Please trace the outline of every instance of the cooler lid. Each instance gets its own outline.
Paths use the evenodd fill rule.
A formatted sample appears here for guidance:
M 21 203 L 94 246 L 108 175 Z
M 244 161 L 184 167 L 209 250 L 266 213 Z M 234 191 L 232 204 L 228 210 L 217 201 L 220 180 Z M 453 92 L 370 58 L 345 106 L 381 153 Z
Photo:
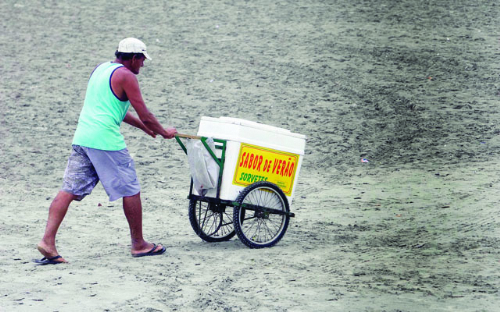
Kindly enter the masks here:
M 306 140 L 306 136 L 301 134 L 296 133 L 292 133 L 292 132 L 286 129 L 267 125 L 247 120 L 243 119 L 228 117 L 213 118 L 211 117 L 202 116 L 201 119 L 213 122 L 217 122 L 224 123 L 239 125 L 251 128 L 282 134 Z

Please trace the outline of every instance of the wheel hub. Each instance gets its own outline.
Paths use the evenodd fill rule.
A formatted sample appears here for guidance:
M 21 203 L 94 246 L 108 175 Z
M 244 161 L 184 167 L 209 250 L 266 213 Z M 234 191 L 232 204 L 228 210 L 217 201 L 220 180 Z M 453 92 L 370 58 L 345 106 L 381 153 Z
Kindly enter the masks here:
M 269 219 L 269 214 L 270 216 L 269 212 L 261 211 L 255 211 L 255 212 L 254 216 L 261 219 Z

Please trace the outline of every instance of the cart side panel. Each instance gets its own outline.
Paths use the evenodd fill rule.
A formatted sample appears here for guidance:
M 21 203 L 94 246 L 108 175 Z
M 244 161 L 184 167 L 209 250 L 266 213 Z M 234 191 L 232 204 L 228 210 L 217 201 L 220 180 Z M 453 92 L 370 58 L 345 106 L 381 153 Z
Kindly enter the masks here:
M 235 172 L 237 171 L 240 154 L 240 150 L 242 147 L 242 143 L 234 141 L 227 141 L 224 168 L 221 187 L 220 199 L 232 201 L 236 199 L 239 194 L 246 186 L 235 183 Z M 293 183 L 293 187 L 289 193 L 285 194 L 291 206 L 297 184 L 298 183 Z M 299 156 L 298 159 L 298 163 L 296 168 L 294 171 L 296 176 L 298 176 L 302 165 L 303 157 Z M 215 189 L 207 192 L 206 197 L 218 198 Z M 216 155 L 220 157 L 220 153 Z

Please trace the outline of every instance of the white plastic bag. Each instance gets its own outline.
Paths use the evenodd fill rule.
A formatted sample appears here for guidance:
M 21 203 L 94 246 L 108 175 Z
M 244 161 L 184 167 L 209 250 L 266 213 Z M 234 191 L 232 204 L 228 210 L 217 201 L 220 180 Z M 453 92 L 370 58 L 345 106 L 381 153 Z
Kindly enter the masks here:
M 201 140 L 195 139 L 188 139 L 186 145 L 187 153 L 190 170 L 193 181 L 193 186 L 199 195 L 203 196 L 211 189 L 217 188 L 220 168 L 207 149 L 203 144 Z M 215 144 L 212 138 L 208 138 L 206 142 L 215 155 Z

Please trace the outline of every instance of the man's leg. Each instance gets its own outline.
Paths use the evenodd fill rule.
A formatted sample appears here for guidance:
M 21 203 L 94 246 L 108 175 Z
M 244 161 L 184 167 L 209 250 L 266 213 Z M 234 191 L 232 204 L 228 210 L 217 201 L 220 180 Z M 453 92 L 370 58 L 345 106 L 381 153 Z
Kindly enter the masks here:
M 131 237 L 132 245 L 132 254 L 144 253 L 149 251 L 153 248 L 153 244 L 145 241 L 143 237 L 142 224 L 142 205 L 140 195 L 140 193 L 136 194 L 137 195 L 123 197 L 123 209 L 129 225 Z M 158 245 L 155 251 L 161 250 L 164 246 Z
M 71 202 L 75 199 L 75 195 L 68 193 L 64 191 L 60 191 L 54 199 L 51 204 L 49 211 L 49 215 L 44 235 L 42 239 L 38 245 L 38 249 L 42 254 L 45 258 L 51 258 L 57 256 L 58 254 L 55 244 L 55 238 L 59 227 L 66 214 L 66 213 Z M 61 258 L 56 261 L 66 262 L 66 259 Z

